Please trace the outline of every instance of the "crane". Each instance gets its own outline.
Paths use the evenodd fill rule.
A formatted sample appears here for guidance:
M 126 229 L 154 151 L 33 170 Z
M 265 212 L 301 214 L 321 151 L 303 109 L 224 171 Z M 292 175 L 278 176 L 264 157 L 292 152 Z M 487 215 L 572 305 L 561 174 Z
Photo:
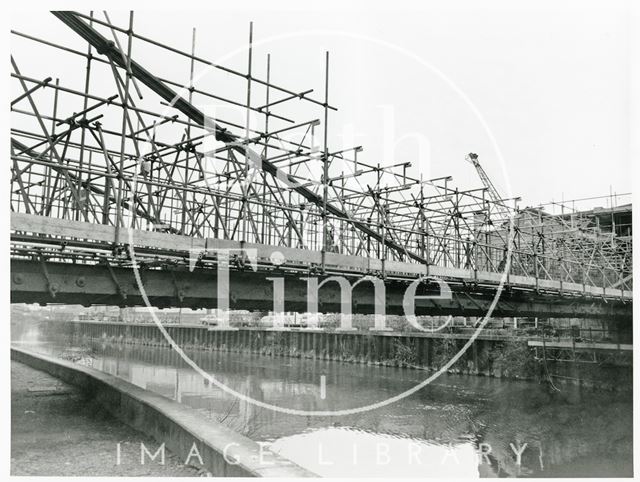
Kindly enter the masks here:
M 488 214 L 489 220 L 495 227 L 497 223 L 507 220 L 511 217 L 510 209 L 506 205 L 503 199 L 498 192 L 496 188 L 482 167 L 478 160 L 479 156 L 475 153 L 469 153 L 464 159 L 473 164 L 483 184 L 487 191 L 490 200 L 494 207 Z

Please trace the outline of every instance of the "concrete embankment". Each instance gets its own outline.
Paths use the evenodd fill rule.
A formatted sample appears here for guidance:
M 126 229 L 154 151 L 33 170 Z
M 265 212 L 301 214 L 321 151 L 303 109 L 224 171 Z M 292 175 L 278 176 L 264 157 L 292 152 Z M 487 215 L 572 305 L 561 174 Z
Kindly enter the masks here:
M 232 330 L 210 330 L 206 326 L 184 325 L 165 325 L 166 329 L 171 338 L 184 349 L 216 350 L 267 356 L 280 356 L 415 368 L 432 371 L 439 369 L 463 348 L 470 335 L 460 333 L 354 332 L 344 332 L 321 330 L 276 330 L 248 327 Z M 554 377 L 554 384 L 567 383 L 608 390 L 623 390 L 631 386 L 631 368 L 553 360 L 542 362 L 524 338 L 491 337 L 483 333 L 448 370 L 453 373 L 539 381 Z M 155 324 L 81 321 L 51 323 L 49 327 L 52 335 L 62 335 L 76 345 L 96 340 L 109 343 L 119 343 L 157 347 L 170 347 L 168 342 Z
M 42 476 L 57 477 L 80 476 L 117 476 L 192 477 L 202 474 L 203 470 L 191 464 L 187 465 L 167 449 L 163 461 L 158 456 L 154 461 L 147 457 L 143 465 L 140 459 L 141 448 L 148 448 L 153 454 L 158 448 L 156 441 L 116 419 L 102 407 L 87 397 L 81 390 L 45 373 L 13 360 L 11 366 L 11 457 L 10 472 L 12 476 Z
M 85 366 L 12 347 L 10 356 L 13 360 L 49 374 L 80 389 L 118 419 L 153 438 L 160 444 L 164 443 L 167 448 L 182 460 L 201 461 L 204 468 L 214 476 L 231 477 L 235 476 L 306 477 L 315 475 L 288 460 L 262 448 L 259 444 L 217 423 L 205 419 L 195 410 L 161 396 L 140 388 L 113 376 Z

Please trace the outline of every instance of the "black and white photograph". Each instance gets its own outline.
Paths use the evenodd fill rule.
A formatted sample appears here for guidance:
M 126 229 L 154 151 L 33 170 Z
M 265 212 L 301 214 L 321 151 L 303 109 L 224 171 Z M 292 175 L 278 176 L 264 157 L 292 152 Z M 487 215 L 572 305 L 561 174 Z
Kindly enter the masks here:
M 5 22 L 8 110 L 4 135 L 10 155 L 4 208 L 5 338 L 3 420 L 5 477 L 230 477 L 376 479 L 579 478 L 634 478 L 639 462 L 634 451 L 634 399 L 632 207 L 640 153 L 640 6 L 629 0 L 343 1 L 242 0 L 237 2 L 18 2 L 7 7 Z

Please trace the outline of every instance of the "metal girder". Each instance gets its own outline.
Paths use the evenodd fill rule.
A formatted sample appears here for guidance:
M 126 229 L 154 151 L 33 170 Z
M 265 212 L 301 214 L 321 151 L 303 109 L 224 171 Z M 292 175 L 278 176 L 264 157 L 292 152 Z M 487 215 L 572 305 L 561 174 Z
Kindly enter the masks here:
M 209 256 L 221 249 L 230 249 L 239 252 L 251 252 L 264 264 L 272 268 L 271 258 L 275 252 L 285 256 L 280 268 L 293 267 L 297 269 L 313 270 L 323 265 L 327 273 L 342 274 L 349 276 L 370 274 L 381 277 L 403 278 L 411 281 L 420 277 L 435 277 L 456 283 L 480 285 L 495 292 L 501 282 L 501 276 L 494 273 L 468 269 L 463 270 L 436 266 L 421 266 L 415 263 L 401 262 L 386 262 L 382 260 L 295 248 L 276 247 L 267 245 L 211 238 L 198 238 L 139 230 L 127 229 L 123 238 L 135 245 L 136 257 L 151 250 L 155 256 L 166 259 L 178 256 L 186 265 L 186 258 L 195 251 Z M 60 237 L 64 237 L 66 246 L 80 249 L 79 255 L 85 248 L 111 245 L 120 232 L 113 226 L 95 224 L 21 213 L 11 213 L 11 229 L 16 232 L 11 238 L 16 247 L 28 247 L 30 242 L 54 248 L 60 241 Z M 511 276 L 504 287 L 509 289 L 541 292 L 540 285 L 544 283 L 544 294 L 567 298 L 579 296 L 611 300 L 633 300 L 631 291 L 608 289 L 523 277 Z M 55 250 L 50 250 L 48 255 L 53 256 L 52 261 L 58 261 Z
M 145 305 L 133 269 L 113 266 L 46 262 L 48 278 L 43 275 L 42 267 L 39 261 L 11 260 L 11 302 L 24 302 L 88 304 L 110 304 L 124 306 Z M 216 270 L 197 268 L 192 272 L 186 269 L 140 269 L 140 276 L 150 303 L 158 307 L 181 306 L 196 308 L 218 308 Z M 601 317 L 632 321 L 632 303 L 575 298 L 565 299 L 528 293 L 503 293 L 493 313 L 495 317 L 517 316 L 522 317 Z M 229 305 L 230 309 L 273 310 L 273 282 L 269 278 L 281 276 L 285 281 L 285 310 L 307 311 L 307 283 L 305 274 L 280 273 L 276 271 L 261 272 L 229 270 Z M 415 304 L 415 315 L 485 316 L 493 299 L 493 291 L 472 290 L 463 286 L 452 287 L 452 299 L 416 299 Z M 372 314 L 376 311 L 373 283 L 359 283 L 352 290 L 353 314 Z M 403 301 L 408 281 L 385 280 L 387 314 L 404 314 Z M 339 284 L 330 282 L 319 290 L 319 311 L 341 313 Z M 56 285 L 56 297 L 52 298 L 49 291 L 50 284 Z M 127 298 L 122 298 L 122 290 L 126 290 Z M 319 282 L 327 278 L 318 275 Z M 120 288 L 114 284 L 114 275 Z M 181 292 L 177 293 L 176 286 L 180 286 Z
M 114 42 L 108 40 L 82 19 L 73 12 L 63 11 L 54 11 L 53 14 L 83 38 L 101 54 L 105 55 L 110 61 L 124 69 L 130 69 L 131 75 L 140 81 L 198 125 L 205 126 L 205 115 L 191 103 L 183 98 L 154 75 L 117 48 Z M 329 203 L 325 204 L 323 198 L 307 188 L 298 184 L 295 179 L 284 174 L 295 185 L 291 188 L 310 202 L 321 208 L 326 207 L 326 211 L 335 216 L 349 220 L 359 230 L 401 254 L 406 255 L 421 263 L 427 264 L 428 260 L 415 253 L 409 251 L 402 245 L 378 233 L 364 224 L 355 220 L 345 211 Z M 224 143 L 232 145 L 234 150 L 252 159 L 260 159 L 262 169 L 274 177 L 278 175 L 278 168 L 263 156 L 254 152 L 243 144 L 243 139 L 217 124 L 213 124 L 216 138 Z

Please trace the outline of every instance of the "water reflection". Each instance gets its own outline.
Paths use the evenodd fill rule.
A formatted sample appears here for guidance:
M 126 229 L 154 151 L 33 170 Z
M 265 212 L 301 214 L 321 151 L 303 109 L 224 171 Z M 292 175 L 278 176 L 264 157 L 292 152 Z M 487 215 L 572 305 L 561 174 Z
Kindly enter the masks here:
M 446 375 L 416 394 L 392 405 L 346 417 L 324 417 L 292 416 L 261 408 L 231 395 L 210 384 L 182 362 L 176 354 L 168 349 L 94 342 L 72 347 L 91 351 L 85 361 L 95 367 L 199 410 L 203 416 L 220 422 L 256 440 L 270 443 L 273 450 L 321 475 L 330 476 L 436 477 L 547 476 L 623 476 L 632 474 L 632 407 L 629 395 L 587 392 L 564 386 L 561 392 L 550 391 L 540 384 L 470 376 Z M 271 357 L 224 352 L 193 351 L 188 353 L 205 370 L 227 386 L 249 397 L 273 404 L 301 410 L 336 410 L 360 406 L 384 399 L 407 389 L 424 379 L 426 372 L 397 368 L 367 366 L 326 361 Z M 14 338 L 36 350 L 63 357 L 72 346 L 60 339 L 44 341 L 28 329 Z M 326 376 L 326 398 L 320 396 L 320 376 Z
M 271 449 L 293 460 L 322 476 L 331 477 L 383 477 L 387 478 L 424 476 L 435 477 L 479 478 L 480 455 L 472 443 L 468 441 L 445 445 L 382 433 L 374 433 L 351 427 L 330 427 L 312 430 L 304 433 L 280 438 L 272 444 Z

